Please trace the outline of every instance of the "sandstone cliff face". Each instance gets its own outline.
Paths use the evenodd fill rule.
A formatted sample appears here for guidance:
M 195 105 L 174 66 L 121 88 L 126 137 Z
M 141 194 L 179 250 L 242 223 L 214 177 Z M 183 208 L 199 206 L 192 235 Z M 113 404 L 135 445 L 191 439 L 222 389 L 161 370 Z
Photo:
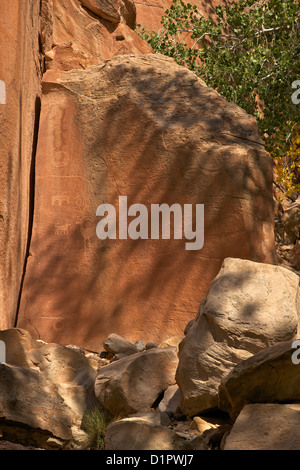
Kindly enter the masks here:
M 258 135 L 255 121 L 240 109 L 229 103 L 185 68 L 177 66 L 171 59 L 157 55 L 129 56 L 116 57 L 99 66 L 65 72 L 48 71 L 44 76 L 42 107 L 36 165 L 35 213 L 32 240 L 22 296 L 18 325 L 50 341 L 57 337 L 60 342 L 74 342 L 96 351 L 101 339 L 114 331 L 132 340 L 148 338 L 151 330 L 151 340 L 156 341 L 181 333 L 189 319 L 194 317 L 211 280 L 217 273 L 225 256 L 250 258 L 258 261 L 273 262 L 273 236 L 271 187 L 272 181 L 272 165 Z M 99 204 L 110 203 L 118 210 L 119 196 L 127 196 L 128 207 L 136 203 L 145 204 L 150 215 L 151 204 L 205 204 L 205 241 L 202 250 L 186 251 L 185 240 L 119 240 L 99 240 L 96 236 L 96 209 Z
M 0 78 L 2 84 L 0 107 L 0 239 L 0 330 L 14 325 L 15 317 L 18 306 L 18 300 L 27 248 L 29 223 L 32 209 L 31 202 L 31 193 L 36 135 L 41 89 L 41 77 L 39 47 L 39 2 L 32 0 L 25 0 L 21 2 L 0 2 Z
M 148 31 L 152 31 L 158 32 L 161 27 L 161 18 L 164 14 L 167 9 L 169 9 L 172 4 L 172 0 L 139 0 L 135 1 L 136 9 L 136 23 L 142 26 Z M 196 6 L 200 14 L 204 16 L 205 18 L 210 17 L 214 20 L 216 18 L 215 7 L 219 5 L 225 5 L 229 3 L 228 0 L 192 0 L 189 2 L 185 2 Z
M 272 164 L 259 137 L 255 120 L 223 98 L 184 68 L 177 66 L 171 59 L 153 54 L 132 29 L 136 21 L 133 3 L 89 0 L 42 0 L 40 10 L 29 2 L 18 10 L 7 6 L 2 21 L 7 52 L 3 75 L 8 87 L 8 102 L 1 107 L 3 177 L 2 202 L 3 207 L 2 282 L 3 301 L 2 328 L 13 326 L 17 314 L 17 326 L 28 329 L 33 336 L 64 344 L 75 343 L 97 352 L 105 337 L 114 331 L 130 339 L 148 339 L 158 342 L 181 333 L 189 320 L 194 317 L 212 279 L 216 276 L 225 257 L 237 257 L 270 263 L 275 262 L 273 233 Z M 99 240 L 96 236 L 96 209 L 99 204 L 108 203 L 118 208 L 118 196 L 127 196 L 128 207 L 139 202 L 150 211 L 151 204 L 205 204 L 204 248 L 187 252 L 184 239 L 158 240 Z M 42 51 L 43 88 L 40 120 L 34 113 L 40 84 L 39 43 Z M 20 24 L 15 34 L 23 48 L 9 52 L 10 24 Z M 34 195 L 33 226 L 29 220 L 30 198 Z M 25 257 L 26 267 L 19 308 L 18 302 Z M 34 131 L 39 124 L 37 151 L 35 160 Z M 30 184 L 30 167 L 34 178 L 34 186 Z
M 116 2 L 89 0 L 42 0 L 42 42 L 45 55 L 45 69 L 51 69 L 68 70 L 76 68 L 83 69 L 91 65 L 98 64 L 101 60 L 110 58 L 115 55 L 131 53 L 135 54 L 151 52 L 151 48 L 144 42 L 139 37 L 134 31 L 136 14 L 134 3 L 128 0 Z

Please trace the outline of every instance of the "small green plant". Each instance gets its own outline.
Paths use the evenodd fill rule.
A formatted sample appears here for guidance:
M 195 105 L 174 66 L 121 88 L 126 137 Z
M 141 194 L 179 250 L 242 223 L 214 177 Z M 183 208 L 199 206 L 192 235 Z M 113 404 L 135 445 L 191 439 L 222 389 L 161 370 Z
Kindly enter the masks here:
M 83 418 L 82 423 L 82 430 L 88 435 L 82 445 L 82 450 L 104 450 L 104 439 L 106 431 L 108 425 L 112 421 L 112 417 L 108 410 L 98 406 L 93 406 L 88 409 Z

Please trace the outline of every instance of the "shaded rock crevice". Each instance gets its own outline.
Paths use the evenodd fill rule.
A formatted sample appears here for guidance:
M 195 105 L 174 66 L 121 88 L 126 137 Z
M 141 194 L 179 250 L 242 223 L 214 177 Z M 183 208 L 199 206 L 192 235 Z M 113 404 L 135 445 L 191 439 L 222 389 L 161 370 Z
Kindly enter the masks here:
M 28 259 L 31 256 L 30 251 L 31 240 L 33 227 L 34 212 L 35 190 L 35 178 L 36 156 L 39 128 L 41 108 L 41 100 L 40 96 L 36 96 L 35 103 L 35 114 L 33 135 L 32 152 L 31 163 L 30 167 L 29 180 L 28 200 L 29 204 L 28 215 L 28 222 L 27 243 L 25 257 L 24 262 L 23 273 L 21 279 L 20 287 L 17 305 L 14 327 L 17 327 L 19 310 L 23 288 L 24 279 L 25 279 L 27 265 Z

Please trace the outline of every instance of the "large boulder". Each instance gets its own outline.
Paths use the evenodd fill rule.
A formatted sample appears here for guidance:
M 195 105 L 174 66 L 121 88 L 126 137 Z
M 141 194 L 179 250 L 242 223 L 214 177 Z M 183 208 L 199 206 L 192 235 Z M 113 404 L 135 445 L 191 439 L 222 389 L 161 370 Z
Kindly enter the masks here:
M 132 343 L 125 338 L 121 336 L 114 333 L 112 333 L 103 341 L 103 345 L 106 351 L 115 355 L 130 355 L 139 352 L 138 348 Z
M 223 450 L 278 450 L 282 451 L 293 450 L 300 450 L 300 428 L 299 424 L 300 404 L 248 404 L 242 410 L 233 426 L 232 430 L 226 438 Z
M 105 450 L 122 450 L 126 451 L 139 450 L 171 450 L 175 451 L 182 450 L 189 450 L 193 449 L 193 440 L 189 440 L 170 428 L 171 423 L 166 414 L 159 412 L 150 412 L 146 413 L 141 413 L 125 418 L 113 423 L 108 426 L 105 438 Z M 198 445 L 197 450 L 206 450 L 207 448 L 202 439 L 198 438 Z M 154 456 L 150 462 L 150 455 L 148 463 L 158 464 L 157 456 Z
M 63 399 L 57 392 L 54 386 L 43 377 L 39 372 L 28 368 L 11 365 L 0 364 L 0 431 L 3 437 L 8 440 L 13 436 L 15 440 L 25 444 L 32 443 L 38 447 L 47 448 L 51 448 L 55 442 L 61 446 L 67 446 L 73 437 L 72 432 L 72 427 L 74 420 L 74 415 Z
M 234 421 L 244 406 L 249 403 L 291 403 L 300 401 L 300 374 L 299 361 L 293 361 L 293 355 L 298 354 L 294 349 L 294 341 L 286 341 L 288 342 L 278 343 L 263 350 L 246 360 L 237 365 L 221 382 L 219 390 L 219 408 L 228 413 Z
M 126 416 L 141 411 L 149 411 L 159 396 L 171 385 L 175 385 L 175 374 L 178 363 L 176 348 L 166 348 L 160 349 L 156 348 L 129 356 L 119 360 L 101 368 L 98 372 L 95 384 L 95 392 L 96 396 L 103 406 L 109 410 L 115 416 Z
M 46 344 L 37 350 L 31 352 L 30 357 L 34 364 L 45 379 L 54 385 L 59 394 L 70 408 L 75 416 L 73 424 L 80 428 L 82 420 L 88 409 L 98 404 L 94 391 L 94 382 L 96 378 L 98 365 L 97 361 L 69 348 L 58 344 L 53 343 L 51 344 Z
M 6 365 L 34 370 L 40 374 L 43 380 L 54 386 L 57 392 L 71 410 L 73 414 L 73 420 L 72 425 L 80 427 L 82 419 L 89 407 L 94 406 L 98 403 L 94 391 L 94 382 L 96 377 L 98 366 L 98 361 L 92 358 L 88 358 L 83 354 L 71 348 L 54 343 L 48 344 L 42 341 L 33 339 L 29 333 L 25 330 L 15 328 L 1 331 L 0 332 L 0 340 L 3 341 L 6 347 Z
M 156 54 L 117 56 L 100 65 L 80 70 L 61 71 L 49 70 L 44 74 L 42 109 L 36 160 L 35 213 L 29 256 L 23 286 L 17 325 L 48 342 L 79 344 L 89 350 L 99 352 L 99 345 L 112 331 L 134 342 L 137 338 L 159 344 L 167 338 L 181 335 L 187 322 L 195 316 L 199 305 L 226 257 L 237 257 L 271 263 L 275 262 L 272 187 L 272 161 L 260 139 L 255 119 L 208 87 L 190 71 L 177 65 L 172 59 Z M 193 207 L 193 221 L 195 225 L 195 204 L 204 204 L 204 247 L 194 250 L 187 250 L 185 237 L 176 239 L 172 225 L 169 239 L 118 239 L 97 239 L 96 228 L 100 219 L 96 214 L 97 206 L 108 203 L 115 207 L 118 221 L 120 196 L 126 196 L 128 208 L 135 203 L 142 203 L 150 214 L 152 204 L 180 205 L 189 204 Z
M 299 320 L 299 277 L 289 270 L 281 267 L 244 260 L 231 258 L 225 260 L 219 273 L 211 284 L 208 294 L 202 303 L 196 320 L 189 329 L 185 338 L 180 345 L 179 352 L 179 363 L 175 378 L 183 394 L 182 409 L 189 414 L 193 415 L 218 406 L 218 388 L 222 379 L 239 363 L 265 348 L 279 342 L 295 339 Z

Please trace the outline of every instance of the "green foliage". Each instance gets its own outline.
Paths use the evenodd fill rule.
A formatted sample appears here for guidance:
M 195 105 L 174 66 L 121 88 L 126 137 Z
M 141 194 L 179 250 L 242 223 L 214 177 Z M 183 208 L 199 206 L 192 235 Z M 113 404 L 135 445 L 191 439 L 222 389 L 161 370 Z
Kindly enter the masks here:
M 300 52 L 299 29 L 300 23 L 299 0 L 241 0 L 237 3 L 233 3 L 230 7 L 220 6 L 216 8 L 217 21 L 203 18 L 195 7 L 180 0 L 175 0 L 162 19 L 162 27 L 158 33 L 146 32 L 144 28 L 139 29 L 141 37 L 149 43 L 154 51 L 172 57 L 180 65 L 186 66 L 205 81 L 207 85 L 215 89 L 229 101 L 233 102 L 257 118 L 260 133 L 277 166 L 277 183 L 287 196 L 300 190 L 299 178 L 300 158 L 295 145 L 299 135 L 299 107 L 291 101 L 292 84 L 296 79 L 300 79 Z
M 104 439 L 106 431 L 108 425 L 111 421 L 112 417 L 107 410 L 97 406 L 93 406 L 88 409 L 83 418 L 82 425 L 83 430 L 87 435 L 85 442 L 81 445 L 83 450 L 104 450 Z

